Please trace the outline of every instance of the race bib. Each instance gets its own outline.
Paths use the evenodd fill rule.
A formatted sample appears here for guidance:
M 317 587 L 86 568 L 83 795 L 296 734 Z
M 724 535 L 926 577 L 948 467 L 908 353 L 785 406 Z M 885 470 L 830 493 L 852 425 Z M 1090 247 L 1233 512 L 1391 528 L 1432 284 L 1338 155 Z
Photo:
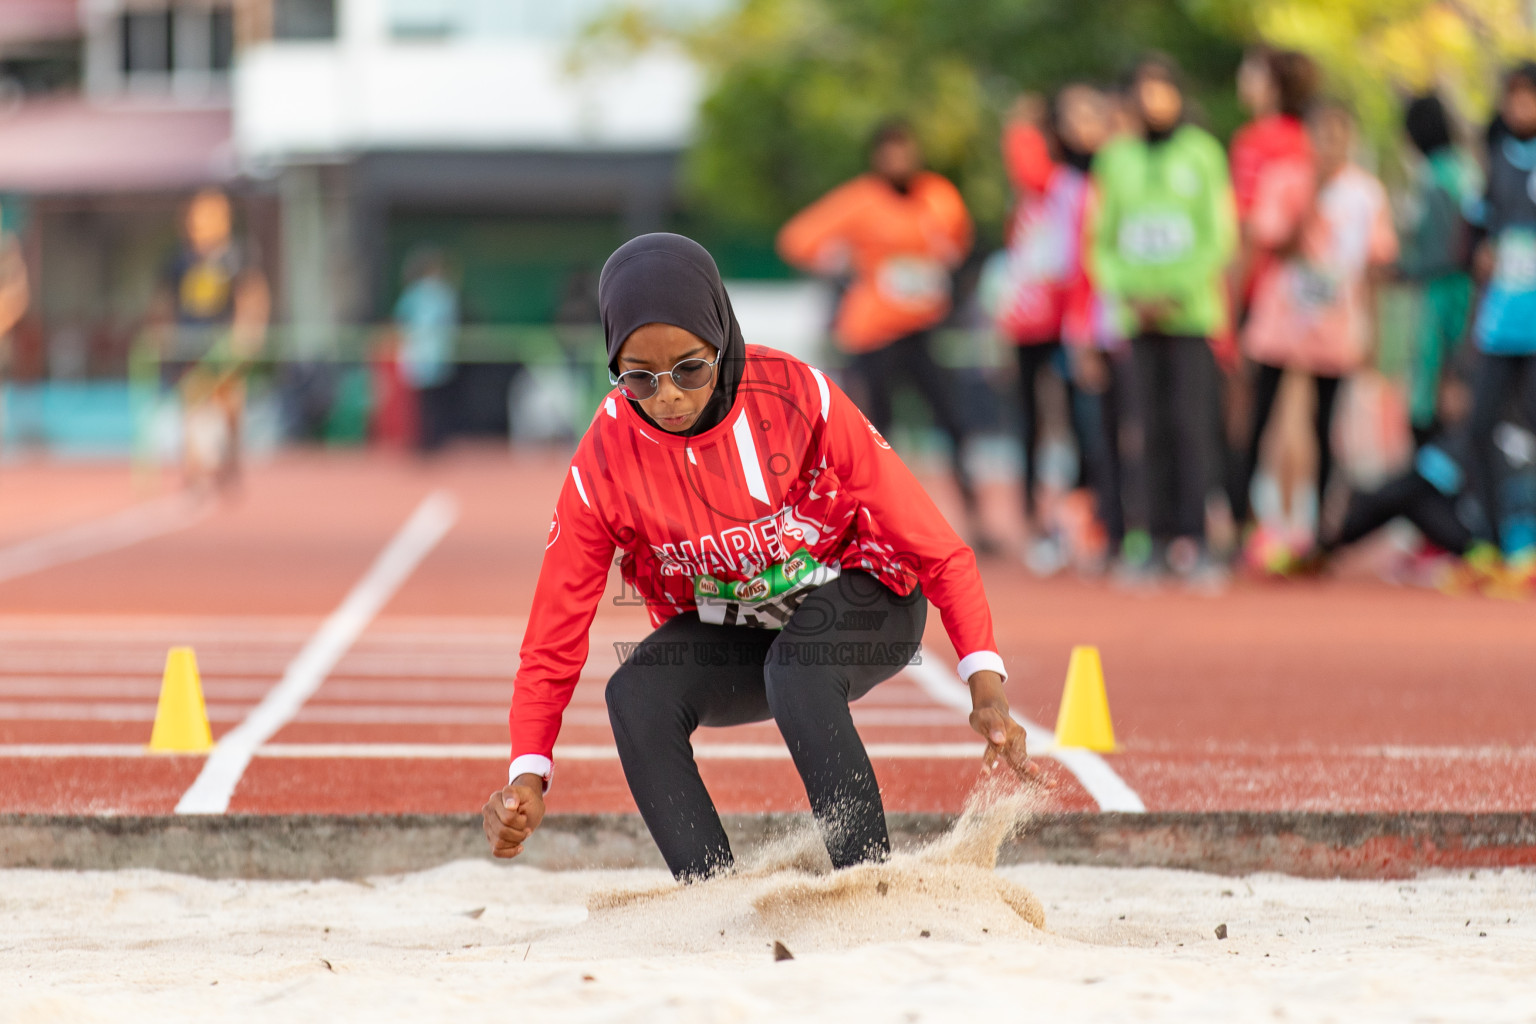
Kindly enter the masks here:
M 183 312 L 197 318 L 207 319 L 219 316 L 227 307 L 232 285 L 231 279 L 225 268 L 215 261 L 204 260 L 197 263 L 187 269 L 180 282 L 179 293 L 179 303 Z
M 740 625 L 770 629 L 781 629 L 811 590 L 840 576 L 839 566 L 821 564 L 802 547 L 782 563 L 771 566 L 762 573 L 742 581 L 726 581 L 707 575 L 693 576 L 694 595 L 700 621 L 719 625 Z
M 1020 281 L 1058 281 L 1067 277 L 1071 269 L 1070 260 L 1072 253 L 1071 239 L 1062 231 L 1059 223 L 1042 218 L 1028 225 L 1029 231 L 1015 248 L 1013 270 Z
M 897 305 L 926 307 L 946 301 L 949 295 L 950 277 L 946 267 L 934 260 L 912 256 L 898 256 L 886 260 L 880 265 L 876 278 L 876 286 L 881 295 Z
M 1331 305 L 1338 299 L 1340 283 L 1337 277 L 1323 267 L 1308 263 L 1293 265 L 1291 277 L 1293 299 L 1300 309 L 1312 311 L 1319 310 Z
M 1510 228 L 1501 233 L 1498 241 L 1494 277 L 1495 284 L 1509 291 L 1525 291 L 1536 290 L 1536 232 L 1528 228 Z
M 1121 225 L 1118 237 L 1118 246 L 1121 254 L 1131 261 L 1146 264 L 1166 264 L 1176 262 L 1184 258 L 1194 246 L 1194 228 L 1189 215 L 1179 211 L 1149 211 L 1130 216 Z

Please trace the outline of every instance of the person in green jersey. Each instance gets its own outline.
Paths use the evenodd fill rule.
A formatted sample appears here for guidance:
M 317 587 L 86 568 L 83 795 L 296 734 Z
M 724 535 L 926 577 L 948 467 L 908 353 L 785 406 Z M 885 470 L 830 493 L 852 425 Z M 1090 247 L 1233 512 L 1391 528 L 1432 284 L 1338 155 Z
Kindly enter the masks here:
M 1092 167 L 1099 201 L 1088 238 L 1095 278 L 1103 294 L 1120 308 L 1124 328 L 1131 336 L 1143 432 L 1148 523 L 1154 543 L 1148 571 L 1168 569 L 1194 583 L 1219 582 L 1223 572 L 1208 552 L 1205 540 L 1205 499 L 1216 474 L 1216 368 L 1209 342 L 1227 320 L 1221 277 L 1236 248 L 1235 209 L 1225 155 L 1211 134 L 1185 121 L 1185 102 L 1176 66 L 1162 57 L 1142 59 L 1131 76 L 1128 100 L 1141 129 L 1102 148 Z

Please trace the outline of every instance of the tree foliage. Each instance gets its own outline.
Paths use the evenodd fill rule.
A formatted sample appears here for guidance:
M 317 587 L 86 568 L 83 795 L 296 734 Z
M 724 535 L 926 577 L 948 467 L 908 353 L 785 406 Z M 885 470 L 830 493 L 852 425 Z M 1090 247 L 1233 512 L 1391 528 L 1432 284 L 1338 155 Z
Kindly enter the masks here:
M 768 231 L 827 189 L 864 168 L 866 142 L 877 123 L 890 116 L 906 116 L 917 128 L 932 166 L 955 180 L 981 223 L 997 225 L 1007 205 L 1007 192 L 997 149 L 1001 117 L 1020 90 L 1049 90 L 1074 79 L 1114 82 L 1149 48 L 1168 52 L 1191 70 L 1193 94 L 1218 129 L 1229 129 L 1237 118 L 1230 87 L 1241 49 L 1228 32 L 1210 29 L 1169 0 L 746 0 L 735 13 L 684 34 L 685 42 L 707 70 L 710 82 L 696 140 L 686 163 L 689 190 L 710 217 L 740 228 Z
M 1193 0 L 1191 13 L 1213 27 L 1243 38 L 1260 38 L 1277 46 L 1296 49 L 1314 56 L 1323 68 L 1329 91 L 1354 105 L 1379 155 L 1394 153 L 1401 99 L 1406 95 L 1437 88 L 1466 120 L 1478 125 L 1492 113 L 1502 70 L 1515 60 L 1536 55 L 1532 21 L 1536 7 L 1527 0 Z
M 1009 199 L 998 150 L 999 125 L 1019 91 L 1049 91 L 1073 80 L 1116 83 L 1139 56 L 1153 49 L 1170 55 L 1185 69 L 1195 117 L 1223 137 L 1240 123 L 1233 78 L 1244 46 L 1261 40 L 1310 53 L 1322 64 L 1330 90 L 1355 105 L 1378 152 L 1394 151 L 1399 100 L 1408 92 L 1438 85 L 1471 120 L 1487 117 L 1500 66 L 1536 51 L 1529 20 L 1536 0 L 744 0 L 714 21 L 668 27 L 636 7 L 621 8 L 590 36 L 649 46 L 661 36 L 690 50 L 708 76 L 707 95 L 685 167 L 687 190 L 700 214 L 721 228 L 762 236 L 821 193 L 864 168 L 866 140 L 879 121 L 898 114 L 914 123 L 932 166 L 957 182 L 984 231 L 998 229 Z

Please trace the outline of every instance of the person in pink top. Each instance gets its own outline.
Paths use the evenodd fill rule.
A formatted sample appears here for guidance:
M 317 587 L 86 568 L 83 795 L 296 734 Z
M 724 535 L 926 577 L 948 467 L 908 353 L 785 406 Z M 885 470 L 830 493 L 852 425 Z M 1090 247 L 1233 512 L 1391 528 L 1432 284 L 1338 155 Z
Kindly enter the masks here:
M 1257 281 L 1274 265 L 1274 254 L 1255 243 L 1252 220 L 1262 177 L 1277 166 L 1299 167 L 1309 173 L 1313 157 L 1305 120 L 1315 98 L 1320 76 L 1316 63 L 1303 54 L 1261 46 L 1250 48 L 1239 68 L 1236 82 L 1239 102 L 1253 117 L 1231 139 L 1229 161 L 1239 225 L 1238 253 L 1227 271 L 1233 330 L 1238 332 L 1247 319 Z M 1235 333 L 1229 333 L 1217 346 L 1225 372 L 1224 431 L 1227 445 L 1225 482 L 1233 515 L 1240 525 L 1250 516 L 1243 461 L 1252 417 L 1254 373 L 1238 356 Z M 1295 460 L 1281 459 L 1282 469 L 1287 471 Z M 1287 436 L 1286 449 L 1294 449 L 1294 437 Z
M 1309 120 L 1314 156 L 1310 169 L 1291 162 L 1277 164 L 1261 176 L 1251 218 L 1254 242 L 1276 259 L 1275 267 L 1258 281 L 1242 339 L 1245 354 L 1257 364 L 1253 414 L 1240 490 L 1246 498 L 1283 373 L 1288 369 L 1311 375 L 1316 385 L 1315 435 L 1318 451 L 1316 491 L 1320 506 L 1332 471 L 1331 428 L 1341 379 L 1365 365 L 1374 347 L 1374 272 L 1395 262 L 1399 248 L 1383 184 L 1351 160 L 1356 128 L 1350 112 L 1338 103 L 1321 105 Z
M 1255 117 L 1234 134 L 1230 148 L 1230 168 L 1242 239 L 1240 254 L 1234 266 L 1235 307 L 1240 313 L 1246 308 L 1267 253 L 1253 244 L 1251 224 L 1263 173 L 1277 164 L 1311 164 L 1311 141 L 1304 121 L 1316 94 L 1318 72 L 1314 61 L 1299 53 L 1258 48 L 1248 53 L 1238 71 L 1237 88 L 1240 101 Z

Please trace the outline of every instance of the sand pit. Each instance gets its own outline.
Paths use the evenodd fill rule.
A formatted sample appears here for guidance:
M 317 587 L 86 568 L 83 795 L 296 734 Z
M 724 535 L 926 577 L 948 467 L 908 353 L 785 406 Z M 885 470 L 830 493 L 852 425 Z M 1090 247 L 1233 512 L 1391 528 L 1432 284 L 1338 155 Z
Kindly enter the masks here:
M 551 942 L 561 953 L 579 954 L 584 949 L 663 944 L 677 951 L 704 952 L 742 941 L 750 949 L 780 940 L 801 951 L 845 949 L 907 936 L 963 941 L 990 936 L 1030 939 L 1046 922 L 1041 904 L 1027 888 L 996 873 L 998 847 L 1011 835 L 1026 827 L 1037 803 L 1031 794 L 982 790 L 950 833 L 921 850 L 897 853 L 888 861 L 832 873 L 819 835 L 811 829 L 786 836 L 760 851 L 731 875 L 684 887 L 669 882 L 647 888 L 598 891 L 587 900 L 589 919 Z
M 1097 1021 L 1398 1020 L 1530 1021 L 1536 1018 L 1536 871 L 1481 872 L 1389 882 L 1310 881 L 1271 876 L 1238 879 L 1171 871 L 1030 865 L 992 869 L 997 839 L 1021 819 L 1020 807 L 993 808 L 930 849 L 848 872 L 828 873 L 813 837 L 791 835 L 733 876 L 681 889 L 657 871 L 558 872 L 466 861 L 407 876 L 309 883 L 213 881 L 155 872 L 0 872 L 0 1022 L 349 1020 L 394 1021 L 536 1020 L 541 1021 L 941 1021 L 1065 1019 Z M 775 961 L 775 941 L 794 957 Z

